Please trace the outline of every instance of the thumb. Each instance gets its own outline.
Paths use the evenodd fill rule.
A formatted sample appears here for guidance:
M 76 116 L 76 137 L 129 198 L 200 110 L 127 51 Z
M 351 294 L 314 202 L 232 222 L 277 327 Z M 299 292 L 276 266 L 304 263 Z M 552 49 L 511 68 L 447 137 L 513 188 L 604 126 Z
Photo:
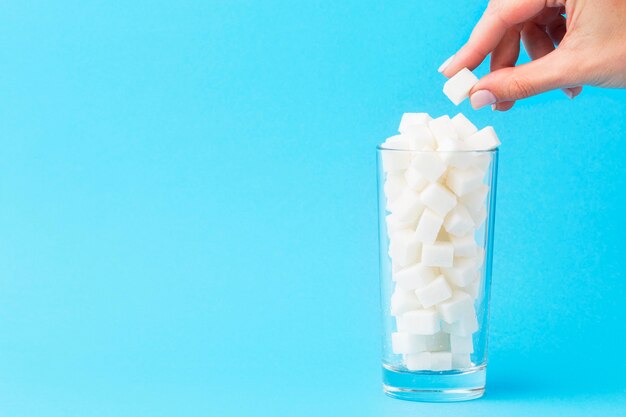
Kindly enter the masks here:
M 558 88 L 571 87 L 583 84 L 576 78 L 577 71 L 568 54 L 557 49 L 541 58 L 516 67 L 508 67 L 492 72 L 481 79 L 470 91 L 470 100 L 472 107 L 476 109 L 499 102 L 509 102 L 535 95 Z

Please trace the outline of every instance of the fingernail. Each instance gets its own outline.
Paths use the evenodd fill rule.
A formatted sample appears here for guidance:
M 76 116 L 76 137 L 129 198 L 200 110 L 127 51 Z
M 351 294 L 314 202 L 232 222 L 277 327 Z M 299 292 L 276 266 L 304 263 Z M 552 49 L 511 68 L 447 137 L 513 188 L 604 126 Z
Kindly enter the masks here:
M 573 99 L 575 96 L 574 90 L 573 92 L 572 89 L 568 88 L 563 88 L 562 90 L 566 95 L 569 99 Z
M 444 61 L 438 69 L 438 72 L 441 73 L 446 69 L 455 56 L 455 54 L 454 54 Z
M 479 90 L 472 94 L 470 98 L 470 102 L 472 107 L 477 110 L 486 106 L 489 105 L 495 104 L 497 100 L 494 94 L 487 90 Z
M 492 104 L 491 106 L 491 110 L 494 111 L 498 110 L 497 109 L 497 104 Z

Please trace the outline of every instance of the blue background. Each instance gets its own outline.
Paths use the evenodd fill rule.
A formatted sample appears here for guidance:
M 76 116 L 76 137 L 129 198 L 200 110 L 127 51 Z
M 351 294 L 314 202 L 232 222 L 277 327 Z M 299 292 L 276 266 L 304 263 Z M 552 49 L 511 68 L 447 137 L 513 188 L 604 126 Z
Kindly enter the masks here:
M 375 145 L 394 133 L 403 111 L 426 111 L 436 115 L 458 111 L 440 92 L 444 80 L 435 69 L 464 42 L 485 2 L 445 1 L 208 1 L 3 1 L 0 6 L 0 409 L 2 416 L 341 415 L 349 416 L 620 415 L 626 413 L 625 305 L 626 92 L 588 88 L 572 102 L 558 91 L 521 102 L 508 114 L 472 110 L 466 102 L 459 107 L 479 125 L 494 124 L 502 139 L 493 281 L 488 392 L 482 400 L 459 404 L 415 404 L 389 399 L 381 393 L 380 377 L 375 170 Z

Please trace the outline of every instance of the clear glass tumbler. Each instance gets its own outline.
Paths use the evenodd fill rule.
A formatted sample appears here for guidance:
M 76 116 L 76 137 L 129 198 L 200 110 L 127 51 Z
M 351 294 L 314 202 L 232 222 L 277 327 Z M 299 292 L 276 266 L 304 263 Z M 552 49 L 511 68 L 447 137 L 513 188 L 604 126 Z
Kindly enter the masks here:
M 387 395 L 405 400 L 447 402 L 480 398 L 484 393 L 486 378 L 488 313 L 492 258 L 498 150 L 482 151 L 411 151 L 387 149 L 378 147 L 378 174 L 381 304 L 383 324 L 382 357 L 383 387 Z

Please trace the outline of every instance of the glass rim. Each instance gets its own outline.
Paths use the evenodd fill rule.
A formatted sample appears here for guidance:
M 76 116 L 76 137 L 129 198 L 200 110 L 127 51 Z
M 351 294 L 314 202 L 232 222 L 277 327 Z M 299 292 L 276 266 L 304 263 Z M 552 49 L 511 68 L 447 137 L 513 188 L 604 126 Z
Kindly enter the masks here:
M 386 148 L 381 145 L 377 145 L 376 148 L 377 152 L 383 151 L 387 151 L 405 153 L 453 153 L 464 154 L 475 153 L 494 154 L 499 152 L 499 146 L 493 149 L 485 150 L 432 150 L 412 150 L 400 149 Z

